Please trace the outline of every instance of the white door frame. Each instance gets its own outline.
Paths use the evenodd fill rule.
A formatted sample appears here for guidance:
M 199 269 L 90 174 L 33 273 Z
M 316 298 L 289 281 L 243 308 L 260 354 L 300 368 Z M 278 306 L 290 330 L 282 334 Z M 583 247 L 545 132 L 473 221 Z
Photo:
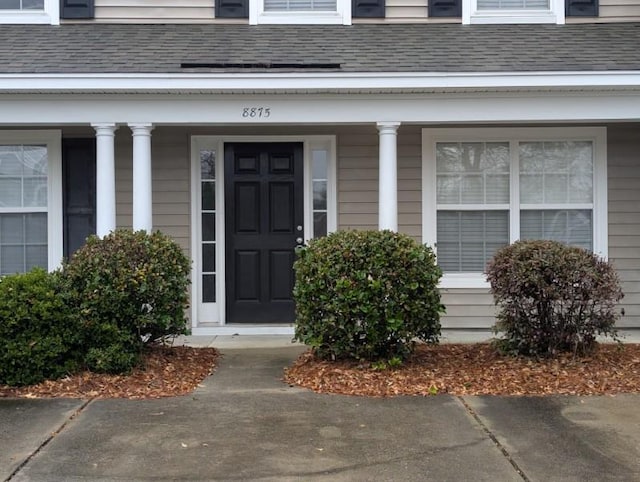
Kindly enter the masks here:
M 336 137 L 332 135 L 270 136 L 223 136 L 193 135 L 191 139 L 191 250 L 192 264 L 191 321 L 193 335 L 241 334 L 290 334 L 294 332 L 291 325 L 238 325 L 226 326 L 225 286 L 224 159 L 224 144 L 234 142 L 253 142 L 258 143 L 281 142 L 298 142 L 303 144 L 304 220 L 305 242 L 313 237 L 313 209 L 312 188 L 313 184 L 311 162 L 314 150 L 325 150 L 327 154 L 327 232 L 334 232 L 337 228 L 336 142 Z M 216 303 L 201 303 L 201 281 L 202 265 L 201 236 L 201 186 L 200 153 L 203 149 L 215 151 L 216 217 L 216 273 Z

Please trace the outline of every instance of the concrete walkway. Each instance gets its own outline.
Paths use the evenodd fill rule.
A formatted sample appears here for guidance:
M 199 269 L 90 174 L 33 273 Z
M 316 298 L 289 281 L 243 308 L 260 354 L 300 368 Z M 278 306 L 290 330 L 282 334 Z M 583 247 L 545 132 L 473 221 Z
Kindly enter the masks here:
M 87 402 L 72 400 L 0 400 L 0 480 L 23 481 L 253 480 L 268 481 L 319 480 L 326 481 L 549 481 L 640 481 L 640 395 L 609 397 L 556 397 L 534 398 L 434 396 L 373 399 L 332 395 L 319 395 L 281 383 L 282 371 L 304 348 L 292 345 L 251 348 L 222 348 L 224 356 L 216 373 L 190 396 L 145 401 L 109 400 Z

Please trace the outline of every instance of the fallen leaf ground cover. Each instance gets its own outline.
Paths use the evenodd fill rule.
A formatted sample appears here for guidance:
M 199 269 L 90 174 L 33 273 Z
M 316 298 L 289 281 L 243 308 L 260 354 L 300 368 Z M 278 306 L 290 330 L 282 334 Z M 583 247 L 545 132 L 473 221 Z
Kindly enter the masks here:
M 595 353 L 588 357 L 576 358 L 571 354 L 565 354 L 555 359 L 534 359 L 506 356 L 499 353 L 489 344 L 443 344 L 438 346 L 419 345 L 411 358 L 398 368 L 376 369 L 367 364 L 346 361 L 330 362 L 316 359 L 311 352 L 304 352 L 285 373 L 285 382 L 321 393 L 333 393 L 351 395 L 383 397 L 402 395 L 431 395 L 440 394 L 463 395 L 544 395 L 555 394 L 578 395 L 595 395 L 640 392 L 640 344 L 600 344 Z
M 640 392 L 640 344 L 603 344 L 590 357 L 574 358 L 570 353 L 555 359 L 537 360 L 500 355 L 490 344 L 444 344 L 435 346 L 420 345 L 410 360 L 400 367 L 380 370 L 364 364 L 345 361 L 333 362 L 318 360 L 309 352 L 305 352 L 285 371 L 284 379 L 287 383 L 307 388 L 316 392 L 378 397 L 445 394 L 458 395 L 547 395 L 551 394 L 592 395 Z M 146 353 L 142 365 L 127 375 L 109 375 L 84 372 L 58 380 L 25 387 L 0 386 L 0 397 L 43 398 L 61 397 L 78 398 L 126 398 L 133 399 L 156 398 L 184 395 L 190 393 L 215 369 L 219 354 L 214 348 L 172 347 L 155 346 Z
M 215 348 L 197 348 L 182 346 L 171 347 L 158 345 L 149 348 L 143 357 L 141 366 L 126 375 L 111 375 L 88 372 L 83 372 L 57 380 L 49 380 L 36 385 L 21 387 L 11 387 L 0 385 L 0 397 L 39 398 L 64 397 L 73 398 L 125 398 L 134 399 L 157 398 L 184 395 L 193 391 L 204 378 L 213 372 L 219 355 Z

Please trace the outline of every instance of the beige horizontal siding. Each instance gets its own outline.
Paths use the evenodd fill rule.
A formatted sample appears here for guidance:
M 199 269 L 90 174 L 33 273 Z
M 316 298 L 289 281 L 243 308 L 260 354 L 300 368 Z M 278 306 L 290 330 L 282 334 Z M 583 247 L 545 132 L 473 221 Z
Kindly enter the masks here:
M 190 253 L 190 170 L 188 136 L 184 128 L 159 127 L 152 131 L 152 149 L 153 227 L 174 238 L 186 252 Z M 132 139 L 129 129 L 119 129 L 116 133 L 116 220 L 118 227 L 132 227 Z
M 95 15 L 95 20 L 103 22 L 184 23 L 192 23 L 211 22 L 215 21 L 214 0 L 96 0 Z M 461 18 L 428 18 L 428 0 L 386 0 L 386 17 L 382 19 L 354 19 L 354 23 L 414 23 L 418 22 L 441 23 L 461 23 Z M 567 17 L 567 23 L 619 22 L 640 21 L 640 0 L 600 0 L 600 17 Z M 219 19 L 218 22 L 247 23 L 247 19 Z
M 618 271 L 625 296 L 621 305 L 626 314 L 618 324 L 622 327 L 640 327 L 640 160 L 637 153 L 640 152 L 640 124 L 612 125 L 608 127 L 608 164 L 609 222 L 609 258 Z
M 193 22 L 214 20 L 214 0 L 95 0 L 95 20 L 100 21 L 132 21 L 155 22 L 177 22 L 186 21 Z
M 441 289 L 442 301 L 446 308 L 446 312 L 441 318 L 441 323 L 443 328 L 454 328 L 458 329 L 471 328 L 490 328 L 495 322 L 496 309 L 493 302 L 493 298 L 486 289 Z
M 621 307 L 626 313 L 620 323 L 620 327 L 640 327 L 640 161 L 636 155 L 640 150 L 640 124 L 626 124 L 608 126 L 609 238 L 609 257 L 619 272 L 625 294 Z M 188 251 L 190 239 L 190 182 L 189 141 L 191 135 L 292 135 L 291 127 L 273 127 L 247 130 L 230 128 L 178 127 L 158 127 L 152 132 L 154 226 L 173 237 Z M 338 224 L 340 229 L 376 229 L 378 224 L 378 131 L 372 126 L 319 127 L 307 126 L 298 128 L 294 134 L 335 134 L 337 139 Z M 421 240 L 421 128 L 417 126 L 400 126 L 398 139 L 399 230 Z M 442 293 L 447 312 L 442 319 L 443 328 L 488 328 L 494 323 L 495 309 L 491 295 L 485 290 L 444 289 Z M 117 222 L 119 226 L 130 227 L 132 210 L 131 133 L 126 129 L 119 129 L 116 134 Z
M 379 152 L 378 133 L 374 126 L 367 127 L 342 127 L 337 129 L 338 185 L 338 225 L 340 229 L 378 229 L 378 162 Z M 398 216 L 399 231 L 407 234 L 418 240 L 421 240 L 421 188 L 420 184 L 421 172 L 421 132 L 420 127 L 400 127 L 398 135 Z

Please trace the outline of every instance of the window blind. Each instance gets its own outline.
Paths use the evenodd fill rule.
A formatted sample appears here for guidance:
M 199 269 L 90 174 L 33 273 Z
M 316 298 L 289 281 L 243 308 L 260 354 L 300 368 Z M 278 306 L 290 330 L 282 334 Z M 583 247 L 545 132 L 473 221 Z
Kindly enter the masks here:
M 478 10 L 550 10 L 549 0 L 477 0 L 477 6 Z
M 281 11 L 337 11 L 337 0 L 264 0 L 264 8 L 266 12 Z

